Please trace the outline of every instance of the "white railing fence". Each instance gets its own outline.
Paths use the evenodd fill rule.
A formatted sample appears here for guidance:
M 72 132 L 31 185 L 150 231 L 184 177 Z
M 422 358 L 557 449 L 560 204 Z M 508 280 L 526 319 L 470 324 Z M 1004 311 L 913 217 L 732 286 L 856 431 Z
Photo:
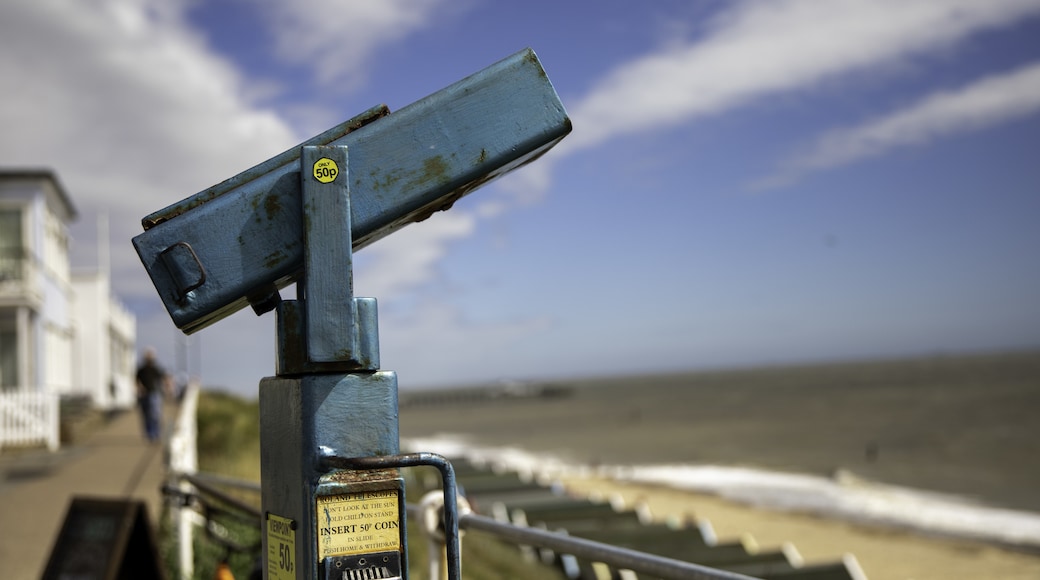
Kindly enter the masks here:
M 0 392 L 0 450 L 5 446 L 19 446 L 45 444 L 50 451 L 55 451 L 60 447 L 59 408 L 59 398 L 57 394 L 32 392 Z

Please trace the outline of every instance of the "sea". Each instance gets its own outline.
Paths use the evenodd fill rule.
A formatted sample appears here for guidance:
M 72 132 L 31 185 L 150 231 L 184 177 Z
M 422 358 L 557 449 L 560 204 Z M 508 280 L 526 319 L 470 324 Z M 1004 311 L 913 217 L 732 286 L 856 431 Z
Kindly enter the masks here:
M 484 462 L 536 476 L 587 475 L 709 494 L 760 509 L 789 511 L 993 543 L 1031 552 L 1040 550 L 1040 406 L 1040 352 L 1021 352 L 653 374 L 459 388 L 416 394 L 402 393 L 400 420 L 402 441 L 408 448 Z
M 513 447 L 482 447 L 457 435 L 402 440 L 403 447 L 410 450 L 437 453 L 444 456 L 517 472 L 528 478 L 548 483 L 563 477 L 594 477 L 670 488 L 715 496 L 758 509 L 809 513 L 817 516 L 915 531 L 926 534 L 980 541 L 1028 551 L 1040 551 L 1040 514 L 982 505 L 970 498 L 903 487 L 865 479 L 849 471 L 838 471 L 831 477 L 731 466 L 684 464 L 609 465 L 584 465 L 542 453 L 534 453 Z

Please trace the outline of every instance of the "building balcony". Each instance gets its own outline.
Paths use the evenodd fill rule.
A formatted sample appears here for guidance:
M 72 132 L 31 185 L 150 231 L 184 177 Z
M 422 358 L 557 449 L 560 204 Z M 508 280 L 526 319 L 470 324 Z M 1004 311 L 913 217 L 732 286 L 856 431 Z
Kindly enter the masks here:
M 37 264 L 28 251 L 22 248 L 0 248 L 0 305 L 13 305 L 38 304 L 42 298 L 39 271 Z

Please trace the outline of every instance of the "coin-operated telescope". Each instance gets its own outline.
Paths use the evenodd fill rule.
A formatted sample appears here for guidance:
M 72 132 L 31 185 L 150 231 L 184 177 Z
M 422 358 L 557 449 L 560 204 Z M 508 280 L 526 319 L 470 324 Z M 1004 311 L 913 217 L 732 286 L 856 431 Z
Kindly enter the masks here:
M 265 577 L 271 580 L 329 578 L 406 578 L 405 494 L 398 467 L 425 463 L 436 464 L 448 480 L 451 470 L 430 454 L 400 455 L 396 373 L 379 369 L 376 299 L 353 297 L 352 253 L 410 223 L 421 221 L 483 185 L 539 157 L 571 131 L 570 121 L 535 53 L 528 48 L 396 112 L 379 105 L 256 166 L 143 219 L 144 232 L 132 241 L 175 325 L 186 333 L 196 332 L 249 305 L 258 313 L 277 312 L 277 375 L 260 380 L 262 504 L 266 519 L 263 541 Z M 278 290 L 297 282 L 297 300 L 282 300 Z M 458 575 L 457 541 L 448 557 Z M 444 518 L 453 518 L 454 493 Z

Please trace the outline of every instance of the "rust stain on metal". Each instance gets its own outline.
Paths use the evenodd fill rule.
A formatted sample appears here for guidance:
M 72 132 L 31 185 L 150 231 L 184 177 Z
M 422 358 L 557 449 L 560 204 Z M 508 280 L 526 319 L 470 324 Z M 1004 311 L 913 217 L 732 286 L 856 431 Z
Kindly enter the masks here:
M 400 175 L 396 172 L 391 172 L 384 175 L 382 180 L 378 180 L 379 174 L 377 171 L 372 171 L 371 174 L 375 191 L 388 190 L 392 188 L 400 179 Z
M 400 188 L 407 190 L 412 189 L 425 189 L 434 184 L 439 185 L 451 181 L 451 166 L 443 156 L 437 155 L 423 161 L 421 169 L 413 170 L 407 173 L 411 179 Z M 410 221 L 422 221 L 428 218 L 435 212 L 449 209 L 460 196 L 453 194 L 444 199 L 436 206 L 419 212 L 416 218 Z M 385 175 L 382 180 L 375 180 L 376 190 L 389 189 L 405 176 L 395 172 Z M 372 177 L 376 177 L 375 172 Z
M 461 188 L 440 199 L 438 204 L 416 214 L 413 220 L 416 223 L 424 221 L 429 218 L 434 214 L 441 211 L 447 211 L 453 206 L 455 202 L 461 198 L 474 188 Z
M 524 57 L 524 61 L 525 60 L 533 65 L 536 69 L 540 77 L 544 79 L 548 80 L 547 75 L 540 63 L 537 56 L 533 50 L 528 49 Z
M 346 484 L 376 481 L 399 478 L 399 471 L 396 469 L 383 469 L 381 470 L 336 470 L 329 473 L 322 477 L 322 483 L 341 483 Z
M 422 181 L 430 181 L 443 182 L 449 180 L 449 167 L 442 156 L 438 155 L 425 160 L 423 164 L 423 170 Z
M 268 220 L 274 220 L 281 211 L 281 203 L 277 196 L 273 194 L 269 194 L 264 201 L 264 208 L 267 214 Z
M 286 260 L 287 256 L 282 249 L 279 249 L 265 257 L 263 264 L 266 269 L 274 269 Z

